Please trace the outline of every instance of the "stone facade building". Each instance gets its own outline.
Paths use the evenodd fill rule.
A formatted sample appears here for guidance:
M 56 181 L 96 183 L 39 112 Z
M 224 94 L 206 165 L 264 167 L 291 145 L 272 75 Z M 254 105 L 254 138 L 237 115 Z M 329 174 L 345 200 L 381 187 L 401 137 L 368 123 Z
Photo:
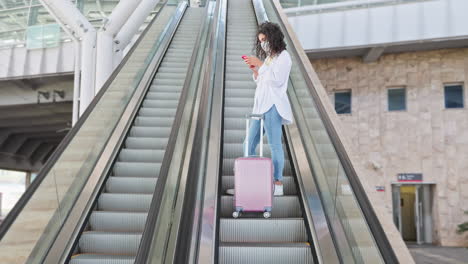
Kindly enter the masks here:
M 446 246 L 468 246 L 468 234 L 460 235 L 456 233 L 457 225 L 468 220 L 468 215 L 463 213 L 468 210 L 468 99 L 466 95 L 468 79 L 468 48 L 458 48 L 388 54 L 381 56 L 376 62 L 364 63 L 360 57 L 318 59 L 312 60 L 312 64 L 334 103 L 336 92 L 351 91 L 351 113 L 339 115 L 350 138 L 355 152 L 368 172 L 368 181 L 378 189 L 388 211 L 393 214 L 395 222 L 402 221 L 398 224 L 405 240 L 417 240 L 411 234 L 416 224 L 412 221 L 416 215 L 423 216 L 420 220 L 427 232 L 423 241 Z M 462 87 L 463 106 L 458 108 L 446 108 L 446 86 Z M 403 110 L 389 111 L 389 91 L 393 88 L 402 88 L 405 105 Z M 422 174 L 422 182 L 404 182 L 397 176 L 403 173 Z M 429 186 L 425 194 L 415 198 L 415 188 L 422 185 Z M 425 198 L 425 210 L 415 210 L 415 200 L 421 202 Z M 412 197 L 406 196 L 406 192 L 412 193 Z M 404 209 L 408 204 L 413 207 Z

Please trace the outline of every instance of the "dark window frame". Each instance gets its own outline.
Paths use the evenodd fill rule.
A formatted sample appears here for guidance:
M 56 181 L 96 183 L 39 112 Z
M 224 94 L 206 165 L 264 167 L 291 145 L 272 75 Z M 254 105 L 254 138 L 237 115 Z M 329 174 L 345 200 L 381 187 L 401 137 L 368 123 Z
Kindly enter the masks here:
M 396 86 L 394 87 L 387 87 L 387 111 L 390 112 L 406 112 L 408 108 L 407 89 L 407 87 L 405 86 Z M 400 90 L 403 89 L 404 91 L 404 108 L 395 110 L 390 109 L 390 91 L 393 90 Z
M 447 109 L 464 109 L 465 107 L 465 88 L 464 83 L 445 83 L 443 84 L 444 100 L 444 108 Z M 453 87 L 456 86 L 460 86 L 461 88 L 461 107 L 448 107 L 447 96 L 447 88 L 449 87 Z
M 352 89 L 347 89 L 345 90 L 340 90 L 334 91 L 334 106 L 335 112 L 339 115 L 348 115 L 352 114 Z M 349 93 L 349 112 L 338 113 L 337 109 L 336 100 L 336 95 L 339 94 L 343 94 L 345 93 Z

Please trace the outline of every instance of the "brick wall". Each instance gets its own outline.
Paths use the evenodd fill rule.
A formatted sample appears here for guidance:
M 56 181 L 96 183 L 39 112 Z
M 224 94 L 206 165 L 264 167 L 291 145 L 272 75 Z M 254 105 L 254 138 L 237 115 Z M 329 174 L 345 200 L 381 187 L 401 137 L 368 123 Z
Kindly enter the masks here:
M 468 236 L 457 235 L 455 231 L 457 225 L 464 221 L 468 221 L 468 215 L 463 214 L 464 210 L 468 210 L 468 69 L 468 48 L 464 48 L 383 55 L 377 62 L 365 63 L 359 58 L 346 58 L 313 60 L 312 64 L 333 102 L 333 91 L 352 89 L 352 114 L 340 115 L 345 130 L 353 143 L 354 150 L 365 168 L 372 185 L 384 185 L 387 189 L 381 194 L 388 212 L 392 212 L 391 183 L 396 181 L 397 173 L 410 172 L 421 172 L 424 176 L 424 181 L 436 183 L 434 198 L 434 230 L 433 237 L 436 243 L 448 246 L 468 246 Z M 464 83 L 464 99 L 465 109 L 444 109 L 444 83 Z M 398 112 L 388 112 L 387 93 L 388 87 L 406 86 L 407 110 Z

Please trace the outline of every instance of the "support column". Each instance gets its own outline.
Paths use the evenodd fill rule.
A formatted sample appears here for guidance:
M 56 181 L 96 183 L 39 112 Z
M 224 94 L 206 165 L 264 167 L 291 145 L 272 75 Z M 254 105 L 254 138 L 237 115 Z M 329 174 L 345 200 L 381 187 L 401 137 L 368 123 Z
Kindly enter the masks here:
M 25 190 L 28 189 L 29 185 L 30 187 L 31 181 L 31 172 L 27 171 L 29 172 L 26 172 L 25 179 Z
M 96 41 L 96 31 L 94 28 L 85 34 L 82 40 L 81 73 L 81 78 L 80 101 L 80 108 L 79 110 L 80 116 L 83 114 L 90 103 L 93 99 L 95 94 L 95 73 Z
M 95 94 L 97 94 L 103 85 L 111 74 L 113 70 L 113 59 L 114 55 L 113 48 L 113 39 L 112 35 L 104 31 L 99 31 L 97 35 L 97 47 L 96 70 L 96 85 Z
M 80 117 L 91 101 L 94 95 L 95 85 L 95 59 L 96 37 L 96 31 L 89 21 L 87 19 L 74 5 L 71 1 L 55 0 L 40 0 L 41 3 L 57 21 L 61 25 L 65 32 L 69 33 L 75 40 L 82 38 L 81 63 L 80 86 L 79 115 Z
M 131 15 L 140 3 L 142 0 L 121 0 L 113 10 L 112 13 L 99 31 L 97 37 L 97 47 L 96 70 L 96 84 L 95 95 L 99 91 L 108 78 L 112 73 L 114 69 L 114 61 L 115 55 L 113 38 Z
M 74 49 L 75 53 L 74 60 L 74 79 L 73 100 L 72 125 L 73 126 L 75 125 L 79 118 L 79 108 L 80 99 L 79 101 L 80 91 L 80 74 L 81 64 L 80 66 L 81 58 L 81 45 L 79 41 L 78 40 L 74 40 Z

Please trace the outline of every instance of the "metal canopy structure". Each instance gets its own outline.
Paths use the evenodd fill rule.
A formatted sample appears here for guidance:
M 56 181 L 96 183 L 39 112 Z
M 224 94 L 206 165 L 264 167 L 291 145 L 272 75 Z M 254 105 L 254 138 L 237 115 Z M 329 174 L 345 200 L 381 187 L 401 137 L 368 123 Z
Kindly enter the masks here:
M 296 1 L 286 0 L 282 2 L 289 20 L 292 25 L 309 57 L 312 59 L 360 56 L 364 62 L 372 62 L 377 60 L 382 54 L 402 52 L 409 52 L 438 49 L 468 47 L 468 31 L 465 25 L 468 23 L 468 17 L 464 14 L 468 7 L 468 2 L 463 0 L 380 0 L 324 1 L 320 4 L 314 4 L 309 1 Z
M 38 170 L 50 155 L 72 125 L 75 124 L 114 69 L 120 62 L 124 53 L 155 15 L 161 6 L 157 5 L 160 0 L 75 0 L 71 1 L 51 0 L 0 0 L 0 55 L 5 58 L 0 64 L 0 72 L 3 78 L 2 86 L 9 89 L 3 91 L 3 101 L 11 100 L 8 106 L 0 104 L 0 167 L 21 170 Z M 74 76 L 73 89 L 73 101 L 31 104 L 30 97 L 37 95 L 39 99 L 41 93 L 49 94 L 53 91 L 37 90 L 42 82 L 62 82 L 64 78 L 71 82 Z M 8 94 L 15 86 L 22 95 L 26 95 L 25 100 L 16 100 L 16 92 L 12 93 L 10 99 Z M 21 113 L 21 119 L 14 119 L 17 113 Z M 69 74 L 74 70 L 74 75 Z
M 64 102 L 6 106 L 0 106 L 0 112 L 3 114 L 0 117 L 0 167 L 14 170 L 29 171 L 35 171 L 39 170 L 64 137 L 71 127 L 71 121 L 72 101 Z

